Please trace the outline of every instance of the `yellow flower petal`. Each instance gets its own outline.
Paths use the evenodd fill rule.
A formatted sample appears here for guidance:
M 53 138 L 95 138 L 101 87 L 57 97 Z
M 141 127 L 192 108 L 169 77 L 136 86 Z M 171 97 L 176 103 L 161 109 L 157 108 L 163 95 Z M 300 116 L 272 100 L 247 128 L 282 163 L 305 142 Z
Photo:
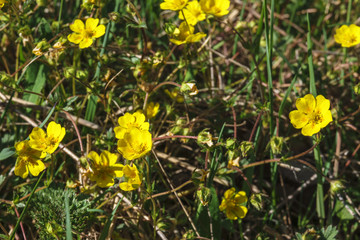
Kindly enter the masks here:
M 316 110 L 314 111 L 318 111 L 321 112 L 329 110 L 330 106 L 330 101 L 323 96 L 322 95 L 318 95 L 316 98 Z
M 30 172 L 33 176 L 38 176 L 40 172 L 41 172 L 45 169 L 45 165 L 44 164 L 41 160 L 36 160 L 38 161 L 30 162 L 29 161 L 28 168 Z
M 78 33 L 82 33 L 85 28 L 84 24 L 80 19 L 76 19 L 73 24 L 70 25 L 70 29 L 74 32 Z
M 96 27 L 94 31 L 94 36 L 93 36 L 94 38 L 98 38 L 104 35 L 105 33 L 106 27 L 104 25 L 100 25 Z
M 93 41 L 91 38 L 85 38 L 80 42 L 79 47 L 80 49 L 81 47 L 81 49 L 90 47 L 92 45 Z
M 315 108 L 316 104 L 316 102 L 314 96 L 311 94 L 307 94 L 302 98 L 298 98 L 296 101 L 296 106 L 299 111 L 309 114 L 313 112 Z
M 83 37 L 83 35 L 76 33 L 71 33 L 73 34 L 69 34 L 67 38 L 68 38 L 69 41 L 73 43 L 78 44 L 82 41 Z
M 323 120 L 320 124 L 321 129 L 322 128 L 326 127 L 329 123 L 333 121 L 332 115 L 330 110 L 328 110 L 323 112 L 322 113 Z
M 27 177 L 29 173 L 28 169 L 26 164 L 18 158 L 15 165 L 15 169 L 14 171 L 15 175 L 22 177 L 23 179 L 27 178 Z
M 293 110 L 295 111 L 291 111 L 289 115 L 290 120 L 293 126 L 298 129 L 303 128 L 309 121 L 309 116 L 298 110 Z
M 88 158 L 92 160 L 95 164 L 96 165 L 101 165 L 101 161 L 100 157 L 96 152 L 92 151 L 87 155 Z
M 305 136 L 311 136 L 319 132 L 320 130 L 320 124 L 310 123 L 308 124 L 302 128 L 302 129 L 301 133 Z
M 85 29 L 88 31 L 95 31 L 96 28 L 99 22 L 99 19 L 89 18 L 86 21 L 85 25 Z

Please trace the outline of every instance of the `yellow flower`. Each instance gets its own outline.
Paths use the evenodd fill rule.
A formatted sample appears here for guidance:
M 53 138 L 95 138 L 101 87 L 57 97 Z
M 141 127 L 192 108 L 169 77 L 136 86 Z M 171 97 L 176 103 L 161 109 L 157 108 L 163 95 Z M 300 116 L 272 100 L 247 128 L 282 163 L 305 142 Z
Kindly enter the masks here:
M 29 172 L 34 176 L 38 176 L 40 172 L 44 170 L 45 166 L 41 159 L 45 157 L 46 153 L 33 149 L 29 146 L 29 140 L 24 140 L 26 141 L 22 141 L 15 144 L 15 148 L 18 155 L 15 166 L 15 170 L 14 171 L 15 175 L 25 178 L 28 176 Z
M 228 0 L 200 0 L 200 4 L 201 8 L 206 14 L 210 14 L 216 16 L 216 17 L 220 17 L 225 15 L 229 13 L 230 1 Z
M 206 36 L 206 34 L 202 32 L 201 32 L 194 34 L 194 28 L 192 25 L 188 25 L 186 22 L 182 22 L 179 27 L 180 28 L 176 28 L 171 39 L 169 40 L 173 43 L 177 45 L 181 45 L 187 43 L 197 42 L 201 40 L 202 38 Z
M 99 19 L 89 18 L 86 21 L 85 26 L 84 24 L 81 20 L 77 19 L 75 20 L 73 24 L 70 25 L 70 28 L 74 33 L 68 35 L 68 39 L 69 41 L 79 45 L 80 48 L 86 48 L 92 45 L 94 39 L 100 37 L 105 34 L 105 26 L 103 25 L 99 25 L 98 27 Z
M 242 204 L 246 202 L 247 202 L 247 197 L 245 192 L 240 190 L 237 194 L 234 187 L 226 191 L 222 200 L 221 204 L 218 208 L 222 211 L 225 211 L 227 218 L 232 219 L 230 220 L 235 220 L 239 218 L 243 218 L 246 216 L 247 212 L 248 211 L 246 207 L 241 205 Z
M 189 3 L 184 10 L 179 13 L 179 18 L 183 21 L 185 17 L 186 22 L 191 25 L 196 25 L 197 23 L 197 22 L 205 20 L 206 16 L 206 15 L 202 10 L 198 1 L 196 0 L 190 2 Z
M 7 0 L 0 0 L 0 9 L 3 7 L 6 1 Z
M 303 98 L 299 98 L 296 102 L 296 106 L 298 110 L 291 111 L 289 115 L 290 120 L 293 126 L 298 129 L 302 128 L 301 133 L 305 136 L 311 136 L 319 132 L 321 128 L 326 127 L 329 123 L 333 121 L 330 109 L 330 101 L 321 95 L 317 95 L 316 100 L 312 94 L 308 94 Z
M 165 1 L 161 3 L 160 6 L 161 9 L 166 10 L 178 11 L 183 9 L 186 5 L 188 1 L 189 0 L 163 0 Z
M 133 160 L 139 158 L 143 156 L 151 150 L 152 146 L 152 137 L 150 132 L 148 131 L 144 131 L 137 128 L 132 128 L 124 134 L 123 138 L 118 140 L 117 147 L 118 150 L 126 160 Z
M 123 176 L 123 167 L 125 167 L 121 164 L 116 164 L 117 158 L 118 158 L 116 154 L 112 153 L 109 152 L 105 150 L 99 156 L 96 152 L 92 151 L 88 154 L 88 158 L 92 160 L 91 169 L 92 167 L 93 173 L 89 175 L 91 180 L 97 182 L 98 186 L 103 188 L 108 187 L 114 185 L 114 178 Z
M 178 102 L 178 103 L 182 103 L 184 102 L 184 98 L 180 92 L 179 89 L 175 88 L 172 88 L 174 89 L 170 92 L 167 88 L 165 91 L 166 95 L 167 93 L 169 97 L 174 100 Z
M 119 126 L 114 128 L 115 136 L 116 138 L 121 139 L 125 136 L 123 135 L 132 128 L 139 128 L 137 129 L 146 131 L 149 130 L 149 123 L 145 121 L 145 116 L 143 113 L 139 112 L 135 112 L 134 114 L 127 113 L 126 112 L 124 116 L 119 117 L 118 120 Z
M 119 186 L 123 191 L 131 191 L 136 189 L 141 185 L 141 181 L 140 177 L 139 172 L 135 164 L 132 165 L 134 166 L 125 165 L 123 169 L 124 176 L 125 180 L 125 182 L 120 183 Z
M 29 142 L 30 147 L 39 151 L 46 153 L 52 154 L 58 147 L 65 135 L 65 128 L 58 124 L 53 121 L 51 122 L 50 122 L 47 128 L 47 133 L 45 133 L 42 129 L 37 127 L 33 129 L 29 136 L 30 139 Z
M 356 45 L 360 43 L 360 27 L 356 25 L 352 24 L 350 25 L 351 26 L 343 25 L 338 29 L 336 29 L 336 33 L 334 36 L 335 41 L 340 44 L 343 46 L 341 47 L 351 47 Z
M 146 115 L 148 119 L 150 119 L 156 116 L 159 111 L 159 105 L 160 107 L 159 103 L 149 102 L 151 103 L 147 104 L 146 109 Z

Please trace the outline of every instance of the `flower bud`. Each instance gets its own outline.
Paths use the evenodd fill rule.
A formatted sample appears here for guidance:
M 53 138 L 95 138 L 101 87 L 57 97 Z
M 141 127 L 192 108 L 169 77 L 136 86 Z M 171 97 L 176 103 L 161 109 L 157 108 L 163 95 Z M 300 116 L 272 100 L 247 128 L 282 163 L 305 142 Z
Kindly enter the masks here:
M 45 52 L 49 50 L 50 46 L 50 44 L 45 40 L 43 40 L 38 43 L 37 43 L 36 47 L 32 50 L 33 54 L 38 55 L 36 56 L 41 56 Z
M 342 182 L 341 180 L 331 180 L 330 183 L 330 192 L 333 196 L 334 195 L 337 193 L 338 193 L 344 189 L 345 187 Z
M 254 153 L 253 152 L 253 148 L 254 150 L 253 144 L 252 142 L 246 141 L 242 141 L 240 144 L 240 149 L 242 157 L 244 157 L 244 158 L 248 156 L 248 154 Z
M 211 134 L 210 133 L 209 131 L 208 133 L 208 129 L 205 129 L 198 134 L 197 142 L 198 144 L 206 147 L 206 144 L 208 148 L 209 147 L 213 146 L 213 144 L 212 139 L 213 139 Z
M 276 155 L 281 153 L 283 147 L 284 139 L 283 137 L 282 137 L 275 136 L 271 138 L 270 142 L 270 146 L 273 153 L 274 154 Z
M 183 83 L 181 86 L 180 91 L 183 93 L 188 93 L 190 96 L 198 94 L 198 90 L 195 84 L 196 83 L 191 83 L 187 82 L 189 83 Z
M 210 188 L 205 187 L 202 185 L 200 185 L 200 187 L 197 191 L 196 193 L 197 197 L 200 201 L 203 206 L 207 206 L 211 200 L 212 197 Z

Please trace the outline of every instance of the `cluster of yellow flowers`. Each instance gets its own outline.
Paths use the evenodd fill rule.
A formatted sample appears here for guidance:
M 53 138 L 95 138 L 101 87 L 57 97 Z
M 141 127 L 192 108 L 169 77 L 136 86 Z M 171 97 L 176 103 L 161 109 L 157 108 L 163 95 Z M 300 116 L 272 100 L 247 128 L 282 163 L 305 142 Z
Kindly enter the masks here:
M 61 127 L 61 125 L 56 123 L 53 121 L 48 125 L 46 134 L 42 129 L 37 127 L 33 129 L 29 137 L 30 139 L 19 142 L 15 144 L 15 148 L 18 156 L 16 161 L 14 173 L 22 178 L 26 178 L 30 172 L 34 176 L 38 176 L 40 172 L 46 168 L 42 160 L 48 154 L 52 154 L 58 147 L 65 135 L 65 128 Z
M 149 123 L 145 121 L 145 115 L 138 111 L 133 114 L 127 113 L 118 119 L 119 126 L 115 127 L 114 132 L 115 132 L 115 136 L 118 140 L 117 148 L 119 153 L 126 159 L 130 161 L 142 157 L 150 151 L 152 147 L 152 136 L 149 130 Z M 104 151 L 99 155 L 93 151 L 86 156 L 91 160 L 91 165 L 90 180 L 95 181 L 99 187 L 105 188 L 114 185 L 114 178 L 121 177 L 125 180 L 118 185 L 123 191 L 131 191 L 137 189 L 141 184 L 141 177 L 135 163 L 125 165 L 117 163 L 116 162 L 118 158 L 117 154 Z M 149 115 L 153 115 L 155 113 L 149 113 Z
M 166 10 L 179 11 L 179 18 L 184 21 L 180 23 L 179 27 L 174 29 L 170 33 L 170 41 L 177 45 L 188 43 L 197 42 L 201 39 L 207 35 L 202 32 L 194 33 L 194 26 L 199 22 L 205 20 L 207 15 L 212 15 L 218 17 L 224 16 L 229 13 L 230 0 L 200 0 L 200 2 L 196 0 L 191 1 L 185 0 L 166 0 L 160 4 L 160 9 Z
M 143 156 L 151 150 L 152 146 L 152 136 L 149 130 L 149 123 L 145 121 L 145 115 L 140 112 L 136 112 L 133 114 L 127 113 L 123 116 L 118 119 L 119 126 L 114 128 L 115 136 L 118 140 L 117 147 L 118 151 L 125 159 L 129 160 L 133 160 L 139 158 Z
M 336 29 L 336 33 L 334 36 L 335 41 L 340 44 L 343 46 L 341 47 L 351 47 L 360 44 L 360 27 L 354 24 L 349 25 L 351 26 L 343 25 L 338 29 Z
M 119 177 L 119 178 L 124 177 L 125 181 L 124 181 L 119 185 L 122 190 L 127 191 L 131 191 L 138 188 L 141 183 L 139 172 L 135 164 L 131 166 L 116 163 L 118 158 L 117 154 L 111 153 L 105 150 L 99 155 L 93 151 L 88 154 L 88 157 L 91 161 L 92 171 L 90 174 L 90 180 L 95 181 L 99 187 L 103 188 L 108 187 L 114 185 L 114 178 Z

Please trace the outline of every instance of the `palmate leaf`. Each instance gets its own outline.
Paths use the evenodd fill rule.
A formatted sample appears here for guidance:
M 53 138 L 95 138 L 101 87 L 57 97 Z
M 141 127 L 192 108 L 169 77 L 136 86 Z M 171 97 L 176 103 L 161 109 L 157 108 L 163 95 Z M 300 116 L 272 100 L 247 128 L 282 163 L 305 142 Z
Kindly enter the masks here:
M 326 228 L 322 228 L 320 232 L 321 236 L 320 239 L 323 240 L 336 240 L 336 238 L 335 238 L 338 232 L 338 230 L 334 227 L 330 225 L 331 226 L 329 226 L 325 229 Z

